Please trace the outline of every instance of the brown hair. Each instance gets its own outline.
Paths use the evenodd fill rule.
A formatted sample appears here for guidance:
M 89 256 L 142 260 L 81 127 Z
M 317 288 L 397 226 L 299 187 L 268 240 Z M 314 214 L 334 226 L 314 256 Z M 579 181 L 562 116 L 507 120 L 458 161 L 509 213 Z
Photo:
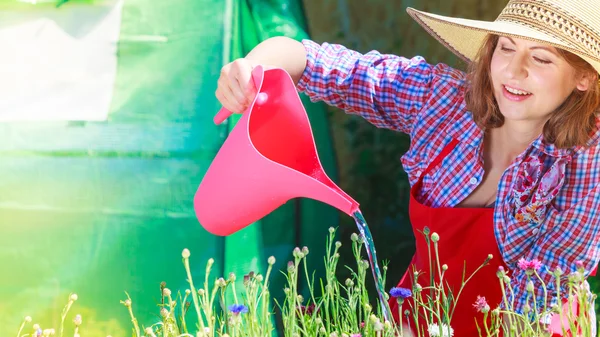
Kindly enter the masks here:
M 600 85 L 594 83 L 585 91 L 574 90 L 572 94 L 559 106 L 546 123 L 543 130 L 543 135 L 546 142 L 552 143 L 559 148 L 568 148 L 576 146 L 585 146 L 590 138 L 592 132 L 596 130 L 596 113 L 600 104 Z M 470 64 L 468 74 L 470 85 L 465 94 L 465 99 L 468 109 L 472 112 L 475 123 L 484 130 L 503 126 L 504 118 L 500 111 L 494 96 L 490 70 L 492 57 L 500 36 L 490 34 L 484 42 L 475 61 Z M 557 48 L 559 55 L 565 59 L 578 73 L 591 73 L 598 74 L 596 70 L 588 63 L 577 55 Z

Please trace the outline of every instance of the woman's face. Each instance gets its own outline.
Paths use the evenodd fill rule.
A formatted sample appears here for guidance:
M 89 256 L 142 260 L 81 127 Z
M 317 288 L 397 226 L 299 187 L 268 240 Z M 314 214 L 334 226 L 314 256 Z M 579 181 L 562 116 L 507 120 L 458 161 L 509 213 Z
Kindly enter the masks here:
M 491 72 L 494 94 L 500 110 L 506 121 L 511 121 L 530 124 L 537 128 L 542 127 L 549 118 L 552 112 L 556 110 L 575 89 L 586 91 L 590 81 L 582 75 L 576 73 L 575 69 L 563 58 L 559 54 L 556 48 L 527 40 L 500 36 L 492 57 L 491 66 Z

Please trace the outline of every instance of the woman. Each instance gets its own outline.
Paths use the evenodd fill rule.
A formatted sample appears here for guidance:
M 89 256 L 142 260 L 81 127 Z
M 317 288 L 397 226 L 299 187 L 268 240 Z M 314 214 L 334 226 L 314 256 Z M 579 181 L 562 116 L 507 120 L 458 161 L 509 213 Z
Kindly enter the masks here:
M 440 262 L 449 265 L 445 279 L 456 292 L 460 285 L 465 261 L 468 276 L 491 253 L 494 257 L 467 285 L 461 295 L 451 324 L 456 336 L 477 336 L 472 305 L 479 296 L 485 296 L 492 309 L 501 302 L 501 292 L 496 272 L 500 266 L 508 270 L 514 292 L 514 311 L 521 313 L 531 308 L 527 290 L 527 268 L 519 268 L 519 261 L 539 261 L 544 266 L 538 272 L 548 288 L 545 296 L 540 282 L 533 278 L 537 303 L 562 305 L 554 285 L 553 271 L 560 267 L 567 274 L 575 270 L 576 262 L 589 276 L 598 263 L 600 216 L 600 134 L 597 114 L 600 102 L 600 20 L 600 0 L 511 0 L 494 23 L 445 17 L 408 9 L 408 13 L 433 36 L 470 65 L 467 74 L 443 64 L 430 65 L 422 57 L 406 58 L 372 51 L 364 55 L 338 45 L 318 44 L 307 40 L 299 42 L 280 37 L 264 41 L 246 56 L 223 67 L 216 95 L 223 106 L 234 112 L 242 112 L 256 95 L 250 77 L 252 67 L 258 64 L 286 69 L 297 83 L 297 87 L 314 101 L 321 100 L 352 113 L 359 114 L 377 127 L 393 129 L 411 135 L 411 146 L 401 161 L 411 183 L 410 217 L 417 239 L 417 250 L 407 274 L 399 283 L 399 287 L 412 288 L 412 270 L 429 271 L 427 246 L 420 233 L 427 228 L 440 235 Z M 418 279 L 421 286 L 427 286 L 430 278 L 426 275 Z M 397 320 L 398 304 L 393 298 L 390 303 Z

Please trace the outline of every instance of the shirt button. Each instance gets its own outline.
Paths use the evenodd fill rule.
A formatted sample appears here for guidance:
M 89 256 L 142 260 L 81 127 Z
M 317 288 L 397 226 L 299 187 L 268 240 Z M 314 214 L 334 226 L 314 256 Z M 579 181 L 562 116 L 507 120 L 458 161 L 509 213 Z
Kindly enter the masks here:
M 474 177 L 472 177 L 469 181 L 470 184 L 473 185 L 477 183 L 478 181 L 478 179 Z
M 538 233 L 539 230 L 536 228 L 535 227 L 532 231 L 532 232 L 534 235 Z
M 421 176 L 421 171 L 416 171 L 416 176 L 419 177 Z

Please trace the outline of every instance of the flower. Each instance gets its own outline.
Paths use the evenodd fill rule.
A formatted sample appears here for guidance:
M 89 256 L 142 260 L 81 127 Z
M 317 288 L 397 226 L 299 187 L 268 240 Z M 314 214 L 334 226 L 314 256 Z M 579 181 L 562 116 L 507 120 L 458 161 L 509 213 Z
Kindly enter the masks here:
M 437 323 L 433 323 L 428 325 L 428 332 L 430 337 L 451 337 L 454 335 L 454 331 L 452 327 L 450 327 L 443 323 L 441 325 L 441 329 L 442 335 L 440 335 L 440 327 Z
M 584 266 L 583 261 L 579 260 L 575 262 L 575 265 L 578 270 L 583 270 L 584 268 Z
M 531 274 L 535 271 L 540 271 L 538 270 L 542 267 L 542 263 L 539 260 L 535 259 L 529 261 L 522 258 L 518 261 L 518 266 L 521 270 L 525 271 L 529 274 Z
M 300 312 L 306 315 L 312 316 L 313 314 L 314 313 L 319 311 L 320 310 L 316 309 L 314 304 L 311 304 L 307 306 L 301 305 L 299 306 L 300 310 Z
M 350 337 L 361 337 L 363 336 L 359 333 L 355 334 L 351 334 Z
M 73 321 L 76 326 L 80 326 L 82 323 L 82 316 L 79 314 L 77 314 L 73 320 Z
M 490 308 L 485 298 L 486 297 L 477 296 L 477 299 L 473 306 L 478 312 L 485 313 L 489 312 Z
M 390 295 L 395 298 L 399 298 L 404 299 L 408 298 L 412 296 L 412 292 L 410 289 L 398 287 L 395 287 L 390 290 Z
M 237 315 L 241 313 L 246 313 L 248 312 L 248 308 L 245 305 L 241 304 L 233 304 L 228 307 L 229 311 L 230 311 L 234 314 Z
M 182 256 L 185 260 L 186 259 L 190 257 L 190 253 L 189 249 L 185 248 L 182 252 Z

